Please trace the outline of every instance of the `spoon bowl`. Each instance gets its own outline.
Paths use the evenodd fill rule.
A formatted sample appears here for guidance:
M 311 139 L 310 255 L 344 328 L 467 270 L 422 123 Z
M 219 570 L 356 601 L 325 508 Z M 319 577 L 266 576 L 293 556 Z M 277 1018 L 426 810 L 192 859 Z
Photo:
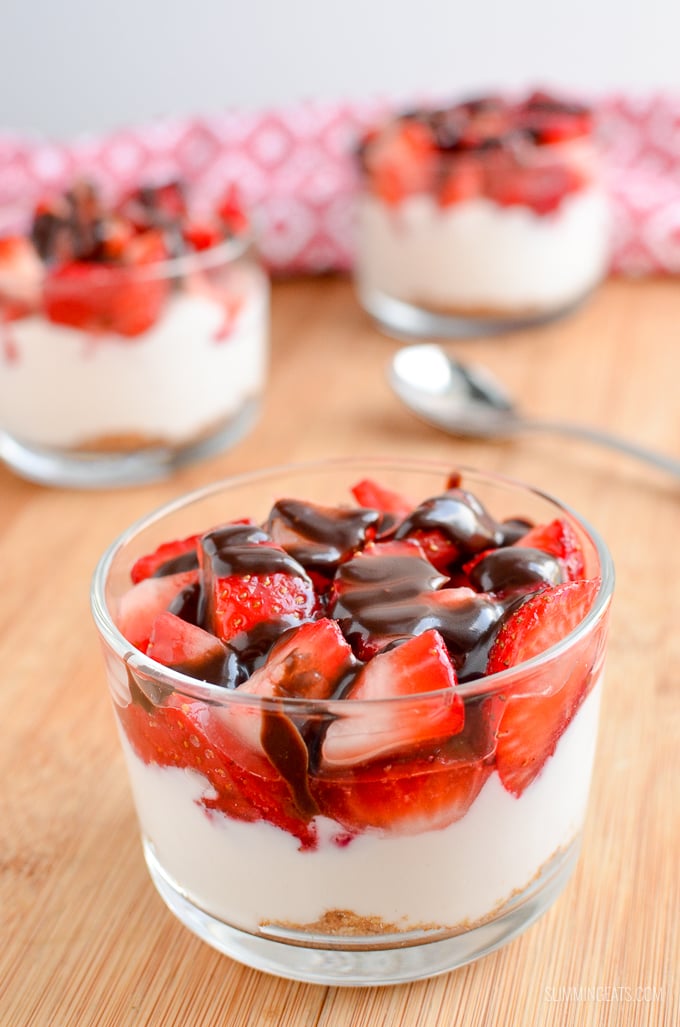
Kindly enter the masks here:
M 680 477 L 680 460 L 650 450 L 604 431 L 580 424 L 565 421 L 532 419 L 522 415 L 504 387 L 485 368 L 461 363 L 438 344 L 429 343 L 402 347 L 396 353 L 389 366 L 388 379 L 393 391 L 412 412 L 429 424 L 454 435 L 487 439 L 504 439 L 521 432 L 534 431 L 573 436 L 623 453 Z

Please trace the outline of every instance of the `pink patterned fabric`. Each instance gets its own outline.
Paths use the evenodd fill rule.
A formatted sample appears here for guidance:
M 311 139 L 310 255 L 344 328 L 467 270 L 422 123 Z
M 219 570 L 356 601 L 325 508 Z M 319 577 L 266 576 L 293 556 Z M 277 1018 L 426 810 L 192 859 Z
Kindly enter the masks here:
M 169 121 L 119 131 L 108 136 L 62 143 L 33 138 L 0 135 L 0 208 L 33 202 L 46 193 L 65 187 L 75 176 L 90 176 L 116 193 L 139 184 L 181 176 L 208 204 L 231 182 L 237 182 L 244 201 L 252 213 L 264 259 L 274 273 L 310 273 L 350 269 L 352 261 L 352 209 L 357 180 L 352 151 L 361 133 L 390 109 L 384 100 L 361 103 L 303 104 L 286 109 Z M 640 100 L 616 96 L 596 102 L 614 211 L 614 243 L 611 271 L 625 274 L 680 273 L 680 99 L 657 94 Z

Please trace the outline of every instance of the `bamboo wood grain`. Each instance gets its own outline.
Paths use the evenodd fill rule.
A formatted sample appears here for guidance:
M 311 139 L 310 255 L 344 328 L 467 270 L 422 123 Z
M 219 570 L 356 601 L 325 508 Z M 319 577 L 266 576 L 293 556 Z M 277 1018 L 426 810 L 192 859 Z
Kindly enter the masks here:
M 385 367 L 397 344 L 378 333 L 357 308 L 349 282 L 329 280 L 277 283 L 274 292 L 271 383 L 257 429 L 233 451 L 187 469 L 165 484 L 90 494 L 46 489 L 22 481 L 0 468 L 0 688 L 2 719 L 0 754 L 0 1021 L 1 1027 L 214 1027 L 452 1027 L 456 1025 L 627 1027 L 680 1024 L 680 886 L 680 672 L 680 490 L 662 474 L 582 443 L 538 436 L 501 444 L 454 441 L 419 423 L 386 391 Z M 167 912 L 148 879 L 88 604 L 89 577 L 101 551 L 131 520 L 177 494 L 220 476 L 287 461 L 346 454 L 422 456 L 497 470 L 532 482 L 572 503 L 602 532 L 613 550 L 618 576 L 599 748 L 583 853 L 577 872 L 557 904 L 520 939 L 473 965 L 431 981 L 383 989 L 330 989 L 287 982 L 241 967 L 197 940 Z M 453 345 L 458 354 L 486 363 L 508 383 L 529 413 L 580 418 L 680 456 L 680 287 L 675 281 L 610 281 L 572 318 L 528 333 Z

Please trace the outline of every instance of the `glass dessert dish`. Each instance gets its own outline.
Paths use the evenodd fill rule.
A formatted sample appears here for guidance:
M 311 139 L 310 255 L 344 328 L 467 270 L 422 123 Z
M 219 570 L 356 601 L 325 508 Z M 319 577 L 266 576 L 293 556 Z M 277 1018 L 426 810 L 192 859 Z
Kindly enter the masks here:
M 133 484 L 165 477 L 177 467 L 233 444 L 255 423 L 268 364 L 269 285 L 256 259 L 247 223 L 231 193 L 207 215 L 191 212 L 179 184 L 143 188 L 113 203 L 105 203 L 93 186 L 79 182 L 67 193 L 42 205 L 0 237 L 0 457 L 18 474 L 44 484 L 85 487 Z
M 355 278 L 361 304 L 386 331 L 398 337 L 450 337 L 501 332 L 564 315 L 583 300 L 607 272 L 609 257 L 609 218 L 607 197 L 601 178 L 593 118 L 588 108 L 538 93 L 516 103 L 491 96 L 441 109 L 424 109 L 397 116 L 366 136 L 359 150 L 363 186 L 359 196 Z
M 169 504 L 132 526 L 104 553 L 93 578 L 92 605 L 152 881 L 173 913 L 205 942 L 247 965 L 284 977 L 327 984 L 378 985 L 429 977 L 472 961 L 514 938 L 546 910 L 564 887 L 577 861 L 594 757 L 613 568 L 605 545 L 577 514 L 535 489 L 497 476 L 418 462 L 337 460 L 254 473 L 217 483 Z

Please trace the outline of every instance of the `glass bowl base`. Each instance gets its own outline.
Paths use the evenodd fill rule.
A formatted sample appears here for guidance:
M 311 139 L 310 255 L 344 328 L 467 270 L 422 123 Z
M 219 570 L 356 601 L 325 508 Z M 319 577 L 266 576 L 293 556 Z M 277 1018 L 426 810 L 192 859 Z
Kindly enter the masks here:
M 459 934 L 428 940 L 428 934 L 419 931 L 417 940 L 402 940 L 396 934 L 388 948 L 385 937 L 376 942 L 376 937 L 340 939 L 336 936 L 309 936 L 308 940 L 298 932 L 292 940 L 282 940 L 234 928 L 197 907 L 165 872 L 149 842 L 144 840 L 144 855 L 153 883 L 169 909 L 187 928 L 212 947 L 244 965 L 283 978 L 330 986 L 383 986 L 429 978 L 454 970 L 480 958 L 506 944 L 525 930 L 553 904 L 569 880 L 578 858 L 580 847 L 580 836 L 552 859 L 534 881 L 492 920 Z
M 427 309 L 373 290 L 359 288 L 359 298 L 361 305 L 384 333 L 400 341 L 411 341 L 424 338 L 443 339 L 477 338 L 504 334 L 513 331 L 540 326 L 567 316 L 580 307 L 591 292 L 557 308 L 524 315 L 475 316 L 454 315 Z
M 254 398 L 248 400 L 219 430 L 188 445 L 179 447 L 159 446 L 128 452 L 82 452 L 29 445 L 0 430 L 0 459 L 19 476 L 41 485 L 83 489 L 88 489 L 139 485 L 167 478 L 179 468 L 218 453 L 233 446 L 253 428 L 259 416 L 260 400 Z

